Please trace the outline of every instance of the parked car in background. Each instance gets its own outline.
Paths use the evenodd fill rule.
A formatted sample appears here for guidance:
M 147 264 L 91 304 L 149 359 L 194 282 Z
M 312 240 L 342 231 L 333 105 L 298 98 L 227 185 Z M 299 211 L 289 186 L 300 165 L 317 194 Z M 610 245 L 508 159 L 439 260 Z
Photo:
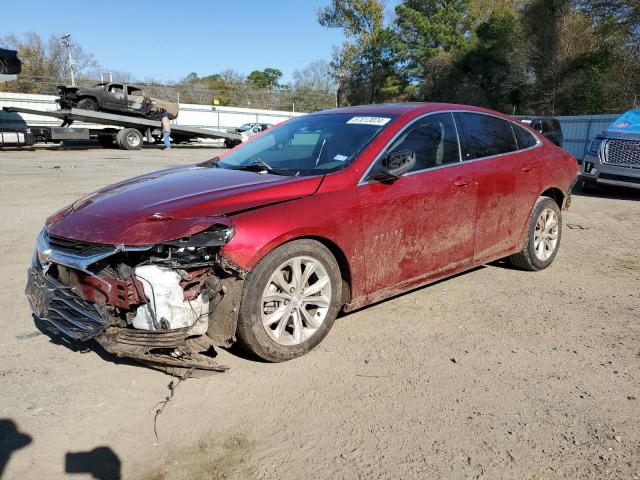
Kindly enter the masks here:
M 0 74 L 5 75 L 12 75 L 21 73 L 21 69 L 22 65 L 17 55 L 18 51 L 5 49 L 0 48 Z
M 526 124 L 547 138 L 557 146 L 562 147 L 563 141 L 563 135 L 560 123 L 556 118 L 550 117 L 537 117 L 530 119 L 523 119 L 522 122 Z
M 250 139 L 251 137 L 268 129 L 273 126 L 271 124 L 263 123 L 247 123 L 233 130 L 234 133 L 238 133 L 242 138 L 239 140 L 231 140 L 229 139 L 225 140 L 225 145 L 227 148 L 231 148 Z
M 628 111 L 612 123 L 605 132 L 598 134 L 591 142 L 582 163 L 581 177 L 584 187 L 594 186 L 598 184 L 603 184 L 640 189 L 640 110 L 636 109 Z
M 106 350 L 152 364 L 200 368 L 192 355 L 213 345 L 227 346 L 235 342 L 266 361 L 285 361 L 309 352 L 328 334 L 340 310 L 351 311 L 503 257 L 519 268 L 535 271 L 547 268 L 557 255 L 562 235 L 562 210 L 570 205 L 570 192 L 579 171 L 575 158 L 512 117 L 481 108 L 457 105 L 408 103 L 352 107 L 325 111 L 294 118 L 215 158 L 196 165 L 174 167 L 115 184 L 87 196 L 50 216 L 38 238 L 26 290 L 33 313 L 50 329 L 78 342 L 96 339 Z
M 165 112 L 170 114 L 171 119 L 178 117 L 179 107 L 177 103 L 150 97 L 146 94 L 142 87 L 136 85 L 117 83 L 100 83 L 92 87 L 88 88 L 73 86 L 58 86 L 59 94 L 57 101 L 63 109 L 76 108 L 86 110 L 125 113 L 156 120 L 160 119 Z

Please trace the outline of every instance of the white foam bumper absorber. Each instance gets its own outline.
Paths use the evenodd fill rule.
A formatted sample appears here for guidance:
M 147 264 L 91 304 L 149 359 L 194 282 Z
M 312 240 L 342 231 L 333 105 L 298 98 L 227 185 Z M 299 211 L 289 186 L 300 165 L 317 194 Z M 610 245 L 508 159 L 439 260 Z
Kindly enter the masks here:
M 155 313 L 156 321 L 155 325 L 147 304 L 137 308 L 136 315 L 133 320 L 133 328 L 148 330 L 159 330 L 161 325 L 168 325 L 168 329 L 174 329 L 190 327 L 190 335 L 203 335 L 207 330 L 208 325 L 209 299 L 204 289 L 199 296 L 190 301 L 185 301 L 183 290 L 180 284 L 181 277 L 175 270 L 154 265 L 145 265 L 134 269 L 135 276 L 143 285 L 145 294 Z

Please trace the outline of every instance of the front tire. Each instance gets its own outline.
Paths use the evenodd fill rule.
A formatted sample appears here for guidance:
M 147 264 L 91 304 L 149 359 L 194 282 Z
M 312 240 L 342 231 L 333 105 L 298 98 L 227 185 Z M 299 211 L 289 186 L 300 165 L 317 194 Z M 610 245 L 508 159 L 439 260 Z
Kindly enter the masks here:
M 540 197 L 535 204 L 530 217 L 524 244 L 522 251 L 509 257 L 510 262 L 516 267 L 531 271 L 538 271 L 546 268 L 553 262 L 559 248 L 562 232 L 562 220 L 560 208 L 554 200 L 548 197 Z
M 342 291 L 342 279 L 339 267 L 331 252 L 322 244 L 314 240 L 303 239 L 290 242 L 277 248 L 264 257 L 246 277 L 238 321 L 237 336 L 242 347 L 268 362 L 280 362 L 300 356 L 315 348 L 329 332 L 341 307 Z

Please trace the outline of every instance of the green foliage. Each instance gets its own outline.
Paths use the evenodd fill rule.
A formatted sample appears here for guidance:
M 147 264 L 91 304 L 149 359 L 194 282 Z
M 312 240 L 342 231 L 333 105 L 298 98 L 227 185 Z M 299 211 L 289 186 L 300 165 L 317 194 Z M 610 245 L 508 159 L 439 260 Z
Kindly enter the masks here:
M 637 105 L 640 88 L 640 2 L 632 0 L 403 0 L 395 8 L 395 17 L 385 25 L 384 4 L 377 0 L 333 0 L 317 14 L 320 24 L 332 28 L 342 28 L 347 41 L 335 52 L 332 67 L 340 88 L 341 102 L 351 104 L 404 100 L 443 101 L 481 105 L 509 113 L 570 114 L 618 112 Z
M 256 70 L 250 73 L 247 78 L 247 81 L 254 86 L 260 88 L 267 88 L 272 89 L 278 86 L 278 81 L 283 75 L 281 71 L 277 69 L 273 68 L 266 68 L 265 70 L 261 71 Z
M 381 102 L 401 96 L 404 82 L 396 68 L 397 58 L 397 42 L 394 32 L 384 26 L 384 4 L 379 0 L 332 0 L 331 4 L 318 12 L 318 20 L 321 25 L 331 28 L 342 28 L 347 39 L 337 51 L 331 64 L 338 86 L 338 104 L 355 104 Z
M 265 74 L 261 71 L 255 70 L 250 73 L 247 77 L 247 81 L 253 85 L 259 88 L 267 88 L 269 84 L 268 80 Z
M 465 102 L 489 106 L 495 109 L 508 112 L 521 109 L 528 85 L 524 52 L 517 48 L 520 32 L 515 15 L 511 11 L 499 10 L 493 12 L 487 20 L 479 24 L 475 30 L 476 40 L 458 57 L 456 70 L 466 87 L 460 95 Z
M 346 36 L 351 39 L 362 40 L 368 38 L 370 41 L 382 27 L 384 18 L 384 4 L 377 0 L 332 0 L 331 4 L 320 9 L 318 13 L 318 20 L 321 25 L 330 28 L 339 28 L 343 29 Z
M 470 31 L 468 23 L 468 0 L 406 0 L 396 6 L 395 11 L 396 15 L 395 28 L 399 42 L 400 53 L 404 61 L 404 67 L 407 77 L 414 81 L 419 81 L 428 78 L 432 59 L 437 56 L 454 52 L 468 45 Z

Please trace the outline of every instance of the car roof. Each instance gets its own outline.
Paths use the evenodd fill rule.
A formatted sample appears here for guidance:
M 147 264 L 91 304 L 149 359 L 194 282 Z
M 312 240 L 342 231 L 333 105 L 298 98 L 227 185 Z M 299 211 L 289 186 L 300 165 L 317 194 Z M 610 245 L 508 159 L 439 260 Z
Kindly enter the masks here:
M 529 120 L 529 121 L 533 122 L 534 121 L 548 121 L 559 124 L 559 120 L 555 117 L 551 116 L 531 116 Z
M 320 114 L 341 113 L 365 115 L 392 115 L 417 114 L 428 113 L 433 111 L 448 110 L 464 110 L 481 112 L 503 117 L 513 120 L 513 118 L 499 112 L 475 106 L 447 103 L 417 102 L 407 102 L 403 103 L 375 104 L 345 107 L 326 110 L 312 114 L 313 115 Z

